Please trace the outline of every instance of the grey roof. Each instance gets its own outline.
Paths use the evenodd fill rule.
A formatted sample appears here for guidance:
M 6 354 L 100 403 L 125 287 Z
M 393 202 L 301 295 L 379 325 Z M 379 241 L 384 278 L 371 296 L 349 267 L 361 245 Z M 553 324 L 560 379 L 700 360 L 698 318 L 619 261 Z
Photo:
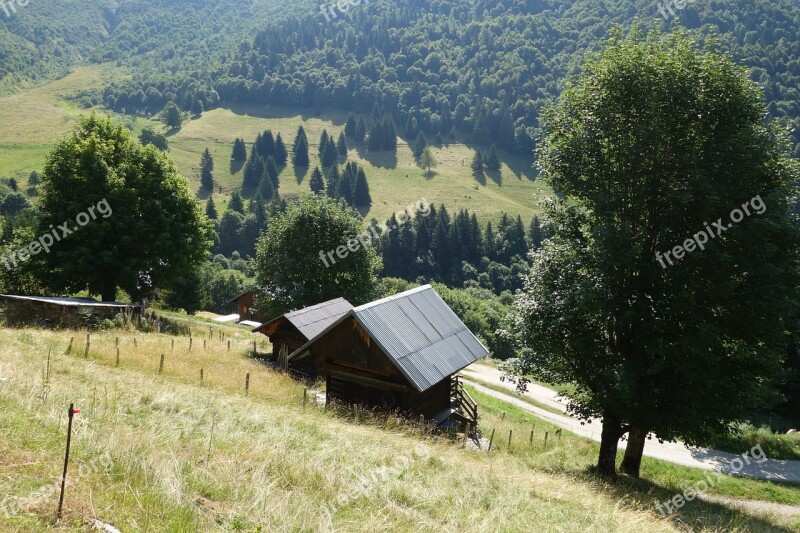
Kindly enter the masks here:
M 264 325 L 266 325 L 282 318 L 286 319 L 293 325 L 308 339 L 314 338 L 334 322 L 353 308 L 352 303 L 341 297 L 288 313 Z
M 102 302 L 88 298 L 51 297 L 28 296 L 8 295 L 0 295 L 0 297 L 12 300 L 25 301 L 32 301 L 64 306 L 99 307 L 115 308 L 126 307 L 139 307 L 139 305 L 119 302 Z
M 294 352 L 292 356 L 304 351 L 314 342 L 350 315 L 362 326 L 408 380 L 421 392 L 487 355 L 488 351 L 429 284 L 393 296 L 354 308 L 298 350 Z

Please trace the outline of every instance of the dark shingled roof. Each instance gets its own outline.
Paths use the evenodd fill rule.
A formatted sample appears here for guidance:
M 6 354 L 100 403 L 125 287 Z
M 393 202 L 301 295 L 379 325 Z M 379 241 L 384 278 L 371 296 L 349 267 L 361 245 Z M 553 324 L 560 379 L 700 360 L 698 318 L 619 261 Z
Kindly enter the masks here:
M 309 347 L 339 323 L 351 316 L 359 323 L 409 381 L 421 392 L 425 390 L 488 354 L 487 350 L 429 284 L 387 298 L 356 307 L 331 324 L 290 356 L 290 358 L 305 352 Z

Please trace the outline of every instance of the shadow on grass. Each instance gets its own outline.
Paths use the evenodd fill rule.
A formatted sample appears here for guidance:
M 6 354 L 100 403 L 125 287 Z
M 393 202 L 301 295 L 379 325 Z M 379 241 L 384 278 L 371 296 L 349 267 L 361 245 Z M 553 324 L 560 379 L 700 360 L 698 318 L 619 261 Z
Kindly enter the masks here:
M 304 178 L 309 171 L 309 167 L 294 167 L 294 173 L 297 184 L 301 184 Z
M 395 150 L 367 151 L 363 146 L 358 146 L 356 149 L 359 156 L 369 162 L 372 166 L 381 168 L 394 169 L 397 167 L 398 163 L 397 151 Z
M 789 527 L 785 527 L 721 504 L 696 499 L 692 501 L 686 501 L 682 507 L 669 514 L 667 508 L 662 508 L 667 515 L 662 519 L 681 529 L 721 531 L 734 530 L 788 532 L 793 531 Z M 633 495 L 641 498 L 642 510 L 648 510 L 658 517 L 662 516 L 656 506 L 672 499 L 678 495 L 674 490 L 665 488 L 646 479 L 637 479 L 621 474 L 615 484 L 604 482 L 604 492 L 621 501 L 629 498 Z M 596 482 L 603 482 L 596 474 L 596 470 L 592 468 L 585 473 Z
M 229 163 L 229 170 L 231 175 L 235 174 L 240 170 L 242 169 L 245 163 L 245 161 L 239 161 L 233 160 L 231 159 Z
M 284 119 L 293 118 L 299 116 L 304 121 L 314 118 L 330 121 L 334 126 L 343 126 L 346 121 L 346 112 L 336 110 L 328 112 L 308 107 L 288 107 L 250 103 L 226 103 L 225 108 L 238 115 L 267 119 Z

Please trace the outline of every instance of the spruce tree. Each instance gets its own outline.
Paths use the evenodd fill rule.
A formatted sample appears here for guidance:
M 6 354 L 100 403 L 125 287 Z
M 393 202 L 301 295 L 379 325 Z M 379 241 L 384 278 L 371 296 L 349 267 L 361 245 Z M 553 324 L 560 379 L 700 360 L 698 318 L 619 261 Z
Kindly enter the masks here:
M 228 205 L 229 209 L 244 215 L 244 206 L 241 197 L 238 192 L 234 191 L 231 195 L 231 199 Z
M 471 168 L 473 176 L 478 177 L 482 176 L 484 173 L 484 164 L 483 159 L 479 151 L 477 149 L 471 163 Z
M 266 160 L 270 157 L 274 157 L 275 141 L 271 130 L 265 130 L 261 136 L 259 145 L 258 146 L 258 151 L 261 156 Z
M 309 166 L 309 153 L 308 142 L 304 133 L 302 136 L 298 136 L 298 140 L 295 145 L 293 157 L 293 163 L 295 167 L 301 167 L 305 168 Z
M 329 136 L 327 130 L 323 129 L 320 139 L 319 146 L 319 157 L 322 159 L 324 156 L 329 140 Z M 324 166 L 329 166 L 323 163 Z
M 244 169 L 243 186 L 245 188 L 250 189 L 258 187 L 261 181 L 262 176 L 265 171 L 265 163 L 263 159 L 259 154 L 255 148 L 251 152 Z
M 350 113 L 347 119 L 344 132 L 348 136 L 352 138 L 357 138 L 357 124 L 354 113 Z
M 336 143 L 332 140 L 328 140 L 325 145 L 325 147 L 321 154 L 321 157 L 320 157 L 322 165 L 326 168 L 337 162 L 338 158 L 338 153 L 336 147 Z
M 279 187 L 279 173 L 275 159 L 270 155 L 265 162 L 265 171 L 271 182 L 274 190 L 277 190 Z M 272 198 L 265 195 L 263 196 L 266 198 Z
M 262 197 L 268 200 L 272 199 L 275 195 L 276 190 L 274 186 L 273 181 L 269 172 L 265 170 L 263 174 L 259 185 L 258 192 Z M 265 162 L 265 168 L 268 166 Z
M 363 168 L 359 167 L 355 183 L 353 197 L 355 206 L 371 206 L 372 201 L 365 173 Z
M 427 141 L 423 132 L 419 132 L 412 144 L 412 152 L 415 160 L 419 160 L 424 150 L 427 145 Z
M 497 171 L 500 169 L 500 165 L 499 156 L 495 144 L 492 144 L 488 152 L 485 157 L 485 165 L 487 170 L 493 171 Z
M 323 192 L 325 188 L 325 184 L 322 173 L 319 168 L 320 167 L 315 167 L 312 172 L 310 177 L 309 184 L 311 191 L 318 194 Z
M 275 139 L 274 152 L 274 158 L 276 163 L 280 168 L 286 165 L 288 157 L 288 153 L 283 140 L 280 133 L 278 133 Z
M 237 161 L 244 161 L 247 159 L 247 155 L 246 146 L 243 139 L 237 138 L 234 142 L 231 157 L 232 160 Z
M 201 157 L 200 179 L 202 188 L 208 191 L 213 191 L 213 186 L 214 184 L 212 170 L 213 172 L 213 159 L 208 149 L 206 147 Z
M 327 177 L 326 182 L 326 195 L 332 198 L 336 196 L 336 192 L 338 184 L 340 180 L 340 175 L 338 165 L 334 164 L 330 170 Z
M 207 217 L 212 220 L 216 220 L 218 218 L 218 214 L 213 198 L 213 196 L 209 196 L 208 200 L 207 200 L 205 212 Z
M 345 138 L 344 131 L 339 136 L 336 146 L 337 150 L 339 156 L 345 158 L 347 157 L 348 149 Z
M 358 122 L 356 130 L 356 134 L 355 136 L 358 141 L 363 142 L 366 136 L 367 130 L 363 115 L 361 115 Z

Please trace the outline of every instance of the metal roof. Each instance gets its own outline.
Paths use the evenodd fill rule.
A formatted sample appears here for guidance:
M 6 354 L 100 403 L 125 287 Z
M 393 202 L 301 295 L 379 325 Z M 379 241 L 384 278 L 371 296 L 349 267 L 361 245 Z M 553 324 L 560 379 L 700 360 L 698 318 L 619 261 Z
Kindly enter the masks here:
M 48 297 L 32 296 L 4 295 L 0 295 L 0 297 L 12 300 L 32 301 L 57 305 L 64 306 L 79 306 L 84 307 L 88 306 L 93 307 L 123 308 L 142 307 L 137 304 L 131 304 L 119 302 L 102 302 L 89 298 Z
M 296 355 L 304 351 L 337 324 L 351 316 L 361 325 L 409 381 L 421 392 L 487 355 L 488 351 L 429 284 L 393 296 L 357 307 L 334 322 L 318 335 L 291 355 Z
M 341 297 L 288 313 L 283 316 L 303 334 L 308 339 L 314 338 L 331 324 L 353 308 L 352 303 Z

